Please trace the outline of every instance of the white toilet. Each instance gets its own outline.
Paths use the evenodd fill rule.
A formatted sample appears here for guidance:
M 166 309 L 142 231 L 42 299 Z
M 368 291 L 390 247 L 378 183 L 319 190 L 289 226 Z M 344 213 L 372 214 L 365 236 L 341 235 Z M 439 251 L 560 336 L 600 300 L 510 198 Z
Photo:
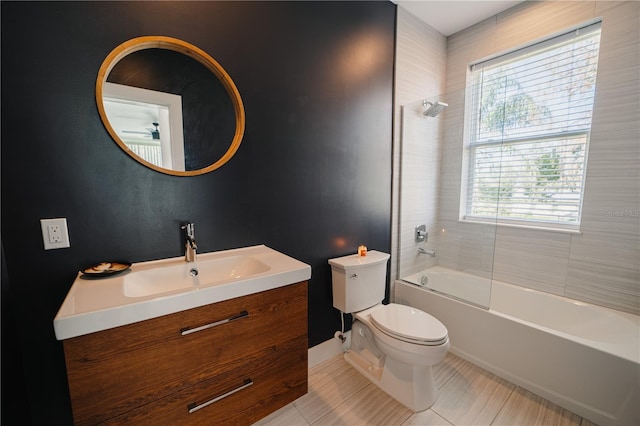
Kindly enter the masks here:
M 432 366 L 443 360 L 450 347 L 447 329 L 442 323 L 432 316 L 418 309 L 398 304 L 382 305 L 385 294 L 386 271 L 389 254 L 369 250 L 366 256 L 352 255 L 328 260 L 332 270 L 333 306 L 344 313 L 352 313 L 354 317 L 351 333 L 351 349 L 344 354 L 345 360 L 366 377 L 398 401 L 415 412 L 426 410 L 435 402 L 437 392 L 432 373 Z

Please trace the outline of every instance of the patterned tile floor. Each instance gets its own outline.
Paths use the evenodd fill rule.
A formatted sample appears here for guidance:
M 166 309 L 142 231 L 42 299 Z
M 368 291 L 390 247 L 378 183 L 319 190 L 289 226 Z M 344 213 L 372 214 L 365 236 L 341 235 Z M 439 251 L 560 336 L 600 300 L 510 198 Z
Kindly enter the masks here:
M 596 426 L 592 423 L 489 372 L 452 354 L 448 354 L 443 362 L 434 367 L 434 376 L 438 390 L 438 399 L 430 409 L 415 414 L 386 394 L 353 369 L 340 355 L 313 367 L 309 372 L 309 393 L 254 425 L 262 426 L 270 425 L 283 426 L 336 425 L 385 425 L 456 426 L 478 425 L 543 426 L 551 425 Z

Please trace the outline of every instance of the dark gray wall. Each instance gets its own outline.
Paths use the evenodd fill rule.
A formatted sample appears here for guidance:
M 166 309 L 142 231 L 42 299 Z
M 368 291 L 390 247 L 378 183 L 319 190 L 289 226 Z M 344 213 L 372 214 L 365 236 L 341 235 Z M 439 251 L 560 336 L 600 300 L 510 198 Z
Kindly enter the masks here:
M 33 424 L 69 424 L 71 419 L 62 346 L 55 338 L 51 322 L 80 267 L 109 259 L 126 259 L 134 262 L 182 255 L 179 222 L 194 220 L 201 253 L 263 243 L 313 266 L 309 290 L 309 346 L 331 338 L 339 325 L 339 314 L 332 308 L 329 258 L 355 252 L 359 243 L 388 253 L 390 244 L 392 105 L 395 5 L 384 2 L 1 2 L 2 83 L 1 138 L 3 279 L 12 283 L 6 301 L 3 281 L 3 316 L 5 305 L 12 306 L 16 333 L 2 353 L 19 354 L 14 377 L 19 382 L 23 374 Z M 231 161 L 211 174 L 194 177 L 167 176 L 146 168 L 127 156 L 109 137 L 98 116 L 94 98 L 95 76 L 105 56 L 121 42 L 141 35 L 166 35 L 189 41 L 213 56 L 233 78 L 245 103 L 247 123 L 244 141 Z M 72 247 L 44 252 L 39 222 L 40 218 L 67 217 Z M 3 417 L 12 415 L 3 391 Z M 19 412 L 20 424 L 26 424 L 29 416 Z

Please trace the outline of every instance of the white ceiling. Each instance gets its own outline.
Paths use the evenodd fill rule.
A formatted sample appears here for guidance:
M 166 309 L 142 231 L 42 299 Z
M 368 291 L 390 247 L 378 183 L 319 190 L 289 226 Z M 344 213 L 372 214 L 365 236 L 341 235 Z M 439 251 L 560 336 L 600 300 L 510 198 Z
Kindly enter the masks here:
M 444 35 L 448 36 L 482 21 L 522 2 L 522 0 L 517 1 L 507 0 L 496 0 L 492 1 L 478 0 L 395 0 L 394 3 L 398 4 L 414 15 L 434 28 Z

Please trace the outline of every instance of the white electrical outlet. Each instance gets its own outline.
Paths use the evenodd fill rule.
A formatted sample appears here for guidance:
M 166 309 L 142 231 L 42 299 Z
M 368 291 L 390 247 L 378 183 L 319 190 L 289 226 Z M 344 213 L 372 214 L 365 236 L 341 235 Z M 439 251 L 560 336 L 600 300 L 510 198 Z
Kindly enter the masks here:
M 71 247 L 70 246 L 66 218 L 58 218 L 54 219 L 41 219 L 41 225 L 44 247 L 45 250 Z

